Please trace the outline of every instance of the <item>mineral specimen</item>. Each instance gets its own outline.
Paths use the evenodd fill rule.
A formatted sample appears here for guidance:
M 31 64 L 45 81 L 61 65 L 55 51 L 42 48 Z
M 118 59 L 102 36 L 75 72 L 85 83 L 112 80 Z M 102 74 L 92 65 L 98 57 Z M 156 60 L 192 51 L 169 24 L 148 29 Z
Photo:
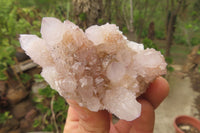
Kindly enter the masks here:
M 58 91 L 60 95 L 67 99 L 73 99 L 81 106 L 86 107 L 92 111 L 104 110 L 105 109 L 122 119 L 129 121 L 133 120 L 140 116 L 141 110 L 141 104 L 137 102 L 136 98 L 143 93 L 144 93 L 149 83 L 153 81 L 157 77 L 166 73 L 166 65 L 164 58 L 161 53 L 153 49 L 144 49 L 143 45 L 128 40 L 122 33 L 116 25 L 112 24 L 107 24 L 100 26 L 95 25 L 90 27 L 84 32 L 78 26 L 67 20 L 63 24 L 59 19 L 48 17 L 42 19 L 41 31 L 42 39 L 34 35 L 30 35 L 24 34 L 20 35 L 20 40 L 21 46 L 32 59 L 43 68 L 41 75 L 42 75 L 52 88 Z

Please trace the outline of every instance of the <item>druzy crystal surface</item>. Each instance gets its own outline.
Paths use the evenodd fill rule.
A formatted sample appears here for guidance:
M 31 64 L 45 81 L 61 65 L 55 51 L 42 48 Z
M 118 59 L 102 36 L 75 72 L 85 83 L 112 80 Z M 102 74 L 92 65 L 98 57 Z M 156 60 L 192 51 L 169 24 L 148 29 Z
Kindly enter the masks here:
M 96 111 L 105 109 L 114 114 L 121 119 L 129 121 L 133 120 L 140 116 L 141 110 L 141 104 L 137 102 L 136 98 L 143 93 L 144 93 L 149 83 L 153 81 L 157 77 L 166 73 L 166 65 L 164 58 L 161 53 L 153 49 L 144 49 L 143 45 L 128 40 L 122 33 L 116 25 L 112 24 L 107 24 L 100 26 L 95 25 L 90 27 L 84 32 L 78 26 L 67 20 L 63 24 L 59 19 L 48 17 L 42 19 L 41 31 L 42 39 L 35 35 L 21 34 L 20 39 L 21 46 L 25 51 L 33 60 L 35 62 L 40 65 L 43 69 L 41 74 L 50 85 L 54 89 L 58 91 L 60 95 L 67 99 L 73 99 L 81 106 L 85 107 L 92 111 Z

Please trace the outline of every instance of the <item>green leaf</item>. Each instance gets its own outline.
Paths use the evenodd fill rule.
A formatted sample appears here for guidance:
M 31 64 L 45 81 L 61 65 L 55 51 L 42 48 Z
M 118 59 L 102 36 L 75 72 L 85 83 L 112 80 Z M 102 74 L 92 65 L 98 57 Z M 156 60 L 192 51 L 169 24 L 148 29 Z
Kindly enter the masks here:
M 53 131 L 54 129 L 54 125 L 53 124 L 49 124 L 42 130 L 45 131 Z
M 15 63 L 15 61 L 13 59 L 9 58 L 6 60 L 6 63 L 9 65 L 14 65 Z
M 6 123 L 7 120 L 12 119 L 13 116 L 9 114 L 11 113 L 7 111 L 3 113 L 0 113 L 0 124 L 2 124 Z
M 198 50 L 197 54 L 199 54 L 200 56 L 200 50 Z
M 48 109 L 47 114 L 47 116 L 51 116 L 52 113 L 50 109 Z
M 127 33 L 128 33 L 128 29 L 125 25 L 122 29 L 122 30 L 124 34 Z
M 57 93 L 55 90 L 53 90 L 48 84 L 48 86 L 42 89 L 39 89 L 39 94 L 43 96 L 47 96 L 45 97 L 50 98 Z
M 6 70 L 9 65 L 11 65 L 15 64 L 15 61 L 11 58 L 14 56 L 15 50 L 13 46 L 0 46 L 0 71 L 2 71 Z
M 26 83 L 31 80 L 32 77 L 29 75 L 25 73 L 24 73 L 20 75 L 20 77 L 23 83 Z
M 164 49 L 159 49 L 159 51 L 160 51 L 163 56 L 165 52 L 165 50 Z
M 38 127 L 41 123 L 41 121 L 36 119 L 33 124 L 34 129 L 35 128 Z
M 34 81 L 37 82 L 43 82 L 44 80 L 44 78 L 39 74 L 34 74 Z
M 165 60 L 168 64 L 172 64 L 173 63 L 173 59 L 170 57 L 166 57 Z
M 38 103 L 37 105 L 36 103 L 36 108 L 42 112 L 42 113 L 46 113 L 48 111 L 48 107 L 47 107 L 42 104 Z
M 157 31 L 156 29 L 155 33 L 155 37 L 158 39 L 164 39 L 165 37 L 165 35 L 164 30 L 161 30 Z
M 99 19 L 98 20 L 98 24 L 103 24 L 104 22 L 105 21 L 101 18 Z
M 0 70 L 0 80 L 7 80 L 8 77 L 2 72 Z
M 35 103 L 39 103 L 43 101 L 43 99 L 42 98 L 34 97 L 33 100 Z
M 86 13 L 82 13 L 78 15 L 80 16 L 79 17 L 81 21 L 85 21 L 86 19 Z
M 4 62 L 0 62 L 0 71 L 5 71 L 7 67 L 7 64 Z
M 147 38 L 145 38 L 142 42 L 143 44 L 145 49 L 148 48 L 153 48 L 157 50 L 158 48 L 157 47 L 153 42 L 153 41 Z
M 60 111 L 66 111 L 67 109 L 66 103 L 64 99 L 65 98 L 63 98 L 59 96 L 54 102 L 53 107 L 55 108 L 53 108 L 55 113 L 59 112 Z
M 16 27 L 17 30 L 18 28 L 18 32 L 21 32 L 18 34 L 25 33 L 30 30 L 28 29 L 31 29 L 31 25 L 26 19 L 22 18 L 19 18 L 21 19 L 17 22 Z
M 174 70 L 175 69 L 171 66 L 167 66 L 167 70 L 170 72 L 173 72 Z
M 0 49 L 0 60 L 4 58 L 10 58 L 10 56 L 14 56 L 15 54 L 15 50 L 13 46 L 1 46 Z

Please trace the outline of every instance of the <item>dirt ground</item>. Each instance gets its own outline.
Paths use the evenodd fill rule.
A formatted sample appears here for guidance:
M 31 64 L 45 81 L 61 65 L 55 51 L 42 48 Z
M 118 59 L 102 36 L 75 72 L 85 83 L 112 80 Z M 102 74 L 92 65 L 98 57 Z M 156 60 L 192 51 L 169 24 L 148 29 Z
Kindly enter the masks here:
M 156 117 L 154 133 L 175 133 L 175 131 L 173 125 L 174 118 L 180 115 L 186 115 L 193 116 L 197 118 L 198 111 L 196 107 L 195 100 L 196 97 L 199 96 L 199 93 L 193 90 L 192 87 L 191 82 L 189 77 L 183 77 L 184 75 L 183 73 L 176 71 L 175 70 L 168 78 L 168 79 L 170 86 L 170 92 L 168 96 L 165 100 L 159 107 L 156 111 Z
M 195 107 L 197 110 L 198 111 L 197 114 L 194 115 L 197 116 L 200 120 L 200 73 L 193 72 L 195 73 L 192 73 L 189 75 L 191 80 L 192 87 L 194 91 L 198 92 L 199 95 L 196 97 L 195 98 L 195 102 L 194 100 Z
M 156 117 L 154 133 L 175 133 L 175 128 L 174 130 L 173 123 L 175 118 L 180 115 L 187 115 L 192 116 L 198 119 L 200 119 L 200 74 L 196 72 L 184 73 L 183 74 L 182 68 L 185 64 L 186 66 L 187 58 L 187 54 L 191 51 L 187 47 L 179 45 L 175 45 L 171 47 L 173 52 L 171 56 L 173 59 L 173 66 L 175 70 L 174 72 L 170 73 L 167 79 L 170 85 L 170 91 L 169 95 L 156 111 Z M 160 41 L 161 46 L 165 42 Z

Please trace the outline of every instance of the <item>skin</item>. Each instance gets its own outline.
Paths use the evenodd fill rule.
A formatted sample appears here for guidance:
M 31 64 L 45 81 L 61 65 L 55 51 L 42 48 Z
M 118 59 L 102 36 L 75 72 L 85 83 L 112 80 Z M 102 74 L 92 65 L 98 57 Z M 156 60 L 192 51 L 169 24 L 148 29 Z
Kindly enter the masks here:
M 104 110 L 97 112 L 92 112 L 87 109 L 83 107 L 77 106 L 79 105 L 75 102 L 71 100 L 67 100 L 70 106 L 68 111 L 68 115 L 65 126 L 64 131 L 64 133 L 153 133 L 155 117 L 155 110 L 160 104 L 167 96 L 169 91 L 169 87 L 168 83 L 164 78 L 160 77 L 159 77 L 153 82 L 152 82 L 147 90 L 143 95 L 138 98 L 138 100 L 142 105 L 142 109 L 141 116 L 135 120 L 131 121 L 120 120 L 115 124 L 114 125 L 111 121 L 111 114 L 108 112 Z

